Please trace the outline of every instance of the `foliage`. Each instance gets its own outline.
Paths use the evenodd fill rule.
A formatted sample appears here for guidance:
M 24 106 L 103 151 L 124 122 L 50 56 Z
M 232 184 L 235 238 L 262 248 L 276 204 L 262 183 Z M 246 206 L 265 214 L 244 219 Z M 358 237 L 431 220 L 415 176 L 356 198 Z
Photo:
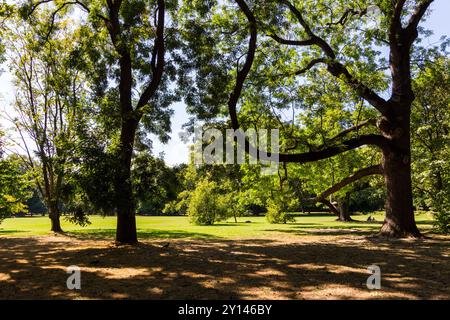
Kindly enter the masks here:
M 415 80 L 414 87 L 417 95 L 414 105 L 412 116 L 413 148 L 413 176 L 415 199 L 416 205 L 434 211 L 437 230 L 448 233 L 450 220 L 450 141 L 450 99 L 449 95 L 450 87 L 449 71 L 450 67 L 450 58 L 443 56 L 438 56 L 435 60 L 425 63 Z
M 69 18 L 52 23 L 52 32 L 47 32 L 47 18 L 49 11 L 45 8 L 36 11 L 33 19 L 24 21 L 17 18 L 11 18 L 8 23 L 10 28 L 7 34 L 6 40 L 8 44 L 8 64 L 13 75 L 16 92 L 14 107 L 17 117 L 10 119 L 14 124 L 22 139 L 21 146 L 27 153 L 22 158 L 23 162 L 33 174 L 34 181 L 49 212 L 50 217 L 55 224 L 51 226 L 54 231 L 60 231 L 59 224 L 59 215 L 63 205 L 63 197 L 67 196 L 63 190 L 68 188 L 65 183 L 68 171 L 68 161 L 73 149 L 76 122 L 82 117 L 82 108 L 85 101 L 86 89 L 85 85 L 86 81 L 74 66 L 73 55 L 79 37 L 69 26 L 74 22 Z
M 0 57 L 6 38 L 18 89 L 16 108 L 21 114 L 15 125 L 32 137 L 38 153 L 28 150 L 27 161 L 43 200 L 47 205 L 71 214 L 68 220 L 85 225 L 88 213 L 114 214 L 122 204 L 124 217 L 132 217 L 131 213 L 187 215 L 197 224 L 211 224 L 222 219 L 246 215 L 254 208 L 267 209 L 267 220 L 273 223 L 286 223 L 293 220 L 287 212 L 314 209 L 317 198 L 322 192 L 356 171 L 382 162 L 380 150 L 399 133 L 410 133 L 404 128 L 387 128 L 396 124 L 385 109 L 409 109 L 401 118 L 408 119 L 412 93 L 408 87 L 411 79 L 416 98 L 411 119 L 415 206 L 433 210 L 439 230 L 448 232 L 450 187 L 449 140 L 448 60 L 445 56 L 445 38 L 441 46 L 421 47 L 416 35 L 427 36 L 428 32 L 414 24 L 400 32 L 415 10 L 430 1 L 416 0 L 398 2 L 381 0 L 303 1 L 235 1 L 143 1 L 41 1 L 42 7 L 30 0 L 19 8 L 25 22 L 13 20 L 13 28 L 1 32 Z M 171 168 L 152 154 L 152 134 L 164 142 L 168 141 L 172 114 L 170 104 L 184 98 L 190 115 L 188 130 L 200 120 L 211 126 L 229 127 L 230 98 L 235 95 L 238 113 L 233 121 L 243 128 L 279 128 L 281 133 L 280 151 L 285 155 L 318 154 L 333 148 L 340 154 L 311 163 L 284 163 L 274 176 L 262 176 L 260 165 L 211 166 Z M 363 178 L 334 192 L 330 200 L 341 200 L 350 194 L 351 209 L 367 211 L 381 208 L 385 195 L 382 179 Z M 241 88 L 231 94 L 251 52 L 248 40 L 250 27 L 257 28 L 256 49 Z M 411 62 L 408 55 L 395 57 L 394 49 L 406 44 L 411 39 Z M 363 143 L 349 150 L 345 143 L 375 136 L 380 143 Z M 0 19 L 10 16 L 12 6 L 1 4 Z M 81 10 L 82 19 L 76 23 L 70 17 L 74 6 Z M 255 17 L 253 22 L 244 12 L 242 2 Z M 161 30 L 161 12 L 166 19 Z M 402 35 L 408 35 L 408 41 L 401 43 Z M 13 167 L 4 167 L 7 172 L 15 171 Z M 391 97 L 384 101 L 391 87 Z
M 294 217 L 290 214 L 286 212 L 287 210 L 286 202 L 287 198 L 283 195 L 279 195 L 268 201 L 268 206 L 266 216 L 267 221 L 272 224 L 278 224 L 282 223 L 285 224 L 288 222 L 293 222 L 295 221 Z
M 27 207 L 30 214 L 37 214 L 44 215 L 47 211 L 47 210 L 39 192 L 35 186 L 33 186 L 29 189 L 31 189 L 31 193 L 32 195 L 26 202 Z
M 445 191 L 438 191 L 431 197 L 429 201 L 430 207 L 433 213 L 434 219 L 434 224 L 436 231 L 443 233 L 448 234 L 450 233 L 450 200 L 449 193 L 450 189 Z
M 167 203 L 175 200 L 179 189 L 178 180 L 176 172 L 177 168 L 173 169 L 166 166 L 163 159 L 154 157 L 147 152 L 143 151 L 134 156 L 132 167 L 132 175 L 135 195 L 137 202 L 137 213 L 142 214 L 160 215 L 163 212 L 164 206 Z
M 86 213 L 93 212 L 105 215 L 110 215 L 114 213 L 114 172 L 112 169 L 118 163 L 114 153 L 109 150 L 108 139 L 105 139 L 106 133 L 99 126 L 95 126 L 86 122 L 86 120 L 79 120 L 77 124 L 76 140 L 73 145 L 73 150 L 67 164 L 69 173 L 66 182 L 64 191 L 66 207 L 70 208 L 75 212 L 81 210 Z M 96 119 L 93 115 L 92 118 Z
M 178 194 L 176 200 L 168 201 L 170 202 L 166 203 L 164 208 L 162 212 L 166 215 L 186 215 L 190 201 L 191 191 L 185 190 Z
M 18 159 L 13 157 L 5 158 L 1 156 L 1 150 L 0 152 L 0 224 L 3 219 L 15 214 L 24 213 L 28 211 L 25 202 L 30 196 L 29 188 L 30 184 L 30 176 L 22 170 Z
M 199 181 L 196 187 L 191 194 L 187 212 L 192 223 L 200 225 L 211 225 L 218 221 L 223 220 L 226 216 L 226 200 L 220 195 L 217 183 L 206 178 L 200 181 Z

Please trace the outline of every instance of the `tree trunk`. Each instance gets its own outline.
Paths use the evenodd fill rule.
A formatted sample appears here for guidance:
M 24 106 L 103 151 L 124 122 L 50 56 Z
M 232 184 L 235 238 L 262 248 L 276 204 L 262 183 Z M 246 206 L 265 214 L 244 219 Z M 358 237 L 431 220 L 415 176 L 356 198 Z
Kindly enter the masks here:
M 384 133 L 392 140 L 392 147 L 383 151 L 383 158 L 382 162 L 387 192 L 387 196 L 385 208 L 386 212 L 385 220 L 380 232 L 383 236 L 399 238 L 410 237 L 421 237 L 421 234 L 416 225 L 414 214 L 412 189 L 411 172 L 410 120 L 408 112 L 404 112 L 402 116 L 397 117 L 396 126 L 389 126 L 393 128 Z M 390 124 L 396 123 L 391 120 Z M 411 108 L 405 108 L 407 111 Z
M 335 215 L 339 216 L 339 211 L 329 200 L 325 199 L 321 199 L 318 201 L 324 204 L 329 207 L 331 213 L 335 214 Z M 309 209 L 308 215 L 309 214 L 311 213 Z
M 53 201 L 51 202 L 50 202 L 48 210 L 49 210 L 49 217 L 51 221 L 51 231 L 59 233 L 62 233 L 63 231 L 60 224 L 60 216 L 57 204 Z
M 137 243 L 137 236 L 135 212 L 135 206 L 132 188 L 131 173 L 131 162 L 133 150 L 135 134 L 137 126 L 137 122 L 131 120 L 123 122 L 121 133 L 121 143 L 119 153 L 119 163 L 117 171 L 116 190 L 117 216 L 116 243 L 133 244 Z
M 350 215 L 349 205 L 350 199 L 350 193 L 346 193 L 344 197 L 338 199 L 338 206 L 339 216 L 337 220 L 337 221 L 348 222 L 353 221 L 353 220 Z

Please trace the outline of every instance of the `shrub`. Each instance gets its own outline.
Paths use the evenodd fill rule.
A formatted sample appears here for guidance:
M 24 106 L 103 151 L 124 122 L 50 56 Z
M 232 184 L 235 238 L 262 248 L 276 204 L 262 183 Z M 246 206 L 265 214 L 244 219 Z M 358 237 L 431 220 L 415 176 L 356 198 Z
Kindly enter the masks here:
M 221 197 L 218 193 L 218 188 L 216 182 L 210 181 L 206 178 L 198 183 L 191 195 L 187 212 L 191 222 L 200 225 L 211 225 L 215 222 L 226 218 L 226 211 L 223 205 L 224 201 L 221 201 Z
M 23 173 L 17 160 L 18 159 L 4 159 L 0 158 L 0 224 L 3 219 L 13 215 L 27 213 L 28 209 L 24 202 L 32 195 L 29 191 L 29 179 L 27 175 Z
M 267 221 L 272 224 L 278 224 L 282 223 L 285 224 L 288 222 L 293 222 L 296 220 L 293 216 L 286 212 L 286 207 L 285 203 L 286 203 L 285 199 L 282 197 L 276 197 L 276 198 L 268 200 L 268 204 L 266 216 Z
M 186 215 L 190 199 L 191 193 L 190 191 L 186 190 L 179 193 L 176 200 L 171 201 L 167 203 L 162 211 L 163 214 L 168 215 Z
M 450 200 L 446 192 L 442 191 L 437 193 L 432 197 L 431 204 L 431 208 L 433 213 L 434 219 L 434 226 L 437 232 L 448 234 L 450 233 Z
M 176 215 L 178 214 L 177 209 L 177 203 L 176 199 L 165 204 L 164 209 L 163 207 L 162 213 L 165 215 Z

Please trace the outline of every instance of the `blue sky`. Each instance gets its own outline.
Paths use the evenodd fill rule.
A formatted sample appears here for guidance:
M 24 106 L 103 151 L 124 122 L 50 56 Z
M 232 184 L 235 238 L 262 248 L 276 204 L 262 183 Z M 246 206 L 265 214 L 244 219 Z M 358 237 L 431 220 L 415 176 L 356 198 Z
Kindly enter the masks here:
M 179 134 L 182 130 L 182 125 L 188 121 L 189 116 L 186 112 L 184 103 L 177 103 L 172 106 L 175 112 L 172 122 L 172 129 L 171 140 L 165 145 L 154 139 L 154 154 L 157 155 L 162 152 L 165 154 L 164 158 L 169 165 L 174 165 L 187 162 L 188 158 L 188 146 L 181 141 Z M 425 22 L 421 25 L 433 31 L 434 35 L 424 40 L 424 45 L 430 44 L 434 44 L 439 41 L 440 37 L 444 35 L 450 36 L 450 0 L 435 0 L 431 7 L 431 13 Z M 11 76 L 6 70 L 0 77 L 0 113 L 11 111 L 10 105 L 14 96 L 14 90 L 11 84 Z M 0 119 L 0 122 L 3 127 L 9 127 L 7 123 Z

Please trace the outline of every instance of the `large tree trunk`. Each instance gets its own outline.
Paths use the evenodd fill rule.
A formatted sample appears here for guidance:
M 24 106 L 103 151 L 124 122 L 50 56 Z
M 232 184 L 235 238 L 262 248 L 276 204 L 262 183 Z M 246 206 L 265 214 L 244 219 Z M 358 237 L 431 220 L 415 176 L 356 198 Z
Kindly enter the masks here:
M 380 232 L 383 236 L 400 238 L 407 237 L 421 237 L 421 234 L 416 225 L 414 215 L 411 174 L 411 155 L 410 132 L 410 122 L 409 112 L 410 108 L 405 108 L 403 114 L 397 117 L 397 125 L 391 126 L 396 123 L 392 120 L 388 122 L 392 125 L 385 127 L 391 129 L 384 133 L 392 140 L 392 147 L 383 151 L 383 158 L 382 162 L 387 192 L 387 196 L 385 208 L 386 212 L 385 220 Z
M 124 121 L 121 132 L 121 144 L 119 154 L 119 164 L 117 172 L 116 189 L 117 217 L 116 242 L 120 243 L 129 244 L 137 243 L 137 237 L 135 211 L 135 205 L 132 188 L 131 173 L 131 161 L 132 157 L 135 134 L 137 126 L 137 122 L 131 120 L 129 121 Z
M 338 206 L 339 216 L 337 220 L 337 221 L 348 222 L 353 221 L 353 220 L 350 215 L 349 204 L 350 206 L 350 193 L 346 193 L 344 197 L 338 199 Z
M 50 201 L 48 211 L 49 209 L 49 217 L 51 221 L 51 231 L 59 233 L 62 233 L 63 231 L 60 224 L 60 216 L 57 204 L 55 201 Z

